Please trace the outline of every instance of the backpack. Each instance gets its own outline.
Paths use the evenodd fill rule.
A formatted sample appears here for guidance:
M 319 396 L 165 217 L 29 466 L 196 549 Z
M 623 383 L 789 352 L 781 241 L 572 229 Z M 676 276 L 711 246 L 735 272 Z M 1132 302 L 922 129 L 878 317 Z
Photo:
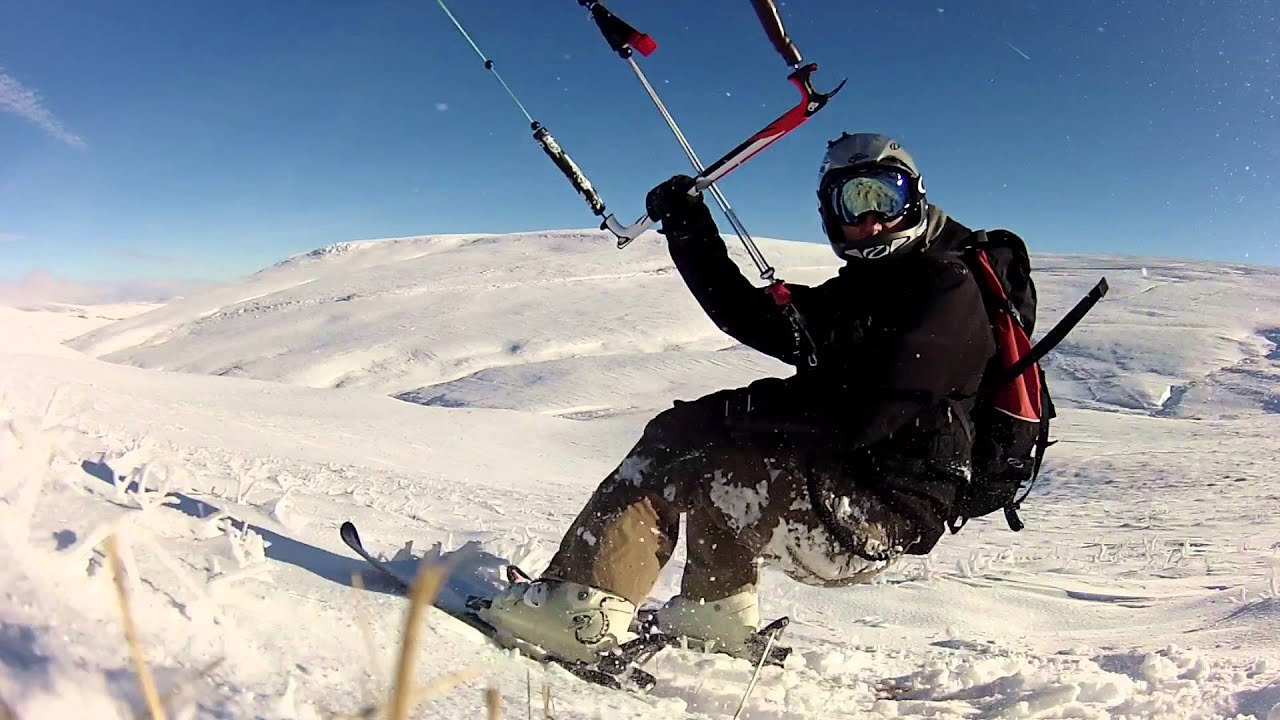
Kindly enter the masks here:
M 958 494 L 956 506 L 946 524 L 954 534 L 970 519 L 1003 509 L 1010 530 L 1019 531 L 1025 526 L 1016 514 L 1037 478 L 1049 440 L 1050 421 L 1057 415 L 1039 360 L 1057 345 L 1109 290 L 1105 277 L 1033 347 L 1030 340 L 1035 328 L 1037 298 L 1029 255 L 1022 239 L 1008 230 L 974 231 L 963 247 L 962 256 L 978 283 L 993 332 L 997 350 L 983 374 L 970 418 L 970 438 L 972 442 L 972 470 L 970 479 Z

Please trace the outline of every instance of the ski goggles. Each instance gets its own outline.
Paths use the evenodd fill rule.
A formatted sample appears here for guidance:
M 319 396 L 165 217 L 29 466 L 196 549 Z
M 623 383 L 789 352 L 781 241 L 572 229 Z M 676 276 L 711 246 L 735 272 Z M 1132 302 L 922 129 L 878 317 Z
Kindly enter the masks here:
M 917 198 L 916 184 L 911 176 L 904 172 L 888 168 L 869 168 L 855 173 L 839 176 L 828 182 L 824 192 L 824 200 L 830 213 L 843 224 L 850 225 L 858 224 L 870 213 L 878 214 L 883 221 L 891 221 L 905 214 L 915 206 Z

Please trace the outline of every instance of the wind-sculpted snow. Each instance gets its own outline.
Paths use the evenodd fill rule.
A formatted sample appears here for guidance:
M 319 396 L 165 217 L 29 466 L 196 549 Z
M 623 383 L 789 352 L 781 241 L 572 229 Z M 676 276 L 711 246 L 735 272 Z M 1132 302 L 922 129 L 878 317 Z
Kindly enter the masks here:
M 618 464 L 650 415 L 673 400 L 788 370 L 724 338 L 689 298 L 654 235 L 619 253 L 599 233 L 454 236 L 359 243 L 293 258 L 238 282 L 107 325 L 146 308 L 0 310 L 0 588 L 0 710 L 21 719 L 144 716 L 101 541 L 119 535 L 141 647 L 176 717 L 326 718 L 357 715 L 386 697 L 406 602 L 375 584 L 357 592 L 350 577 L 364 566 L 337 540 L 337 525 L 351 518 L 375 553 L 496 570 L 510 561 L 537 575 L 595 484 Z M 1280 417 L 1274 414 L 1278 277 L 1271 269 L 1122 258 L 1041 256 L 1042 331 L 1103 273 L 1114 290 L 1051 363 L 1061 414 L 1044 474 L 1020 512 L 1028 529 L 1014 535 L 997 512 L 942 540 L 932 555 L 895 562 L 874 584 L 832 590 L 804 586 L 766 568 L 761 585 L 763 615 L 793 618 L 783 640 L 796 650 L 786 669 L 766 668 L 743 717 L 759 720 L 832 718 L 1280 718 Z M 474 666 L 480 676 L 424 701 L 415 718 L 484 718 L 483 688 L 497 687 L 507 717 L 541 716 L 540 688 L 549 687 L 557 720 L 732 718 L 752 670 L 745 662 L 671 648 L 648 664 L 660 683 L 648 697 L 615 693 L 491 647 L 464 625 L 432 611 L 424 618 L 416 685 Z M 825 246 L 768 242 L 782 277 L 812 284 L 834 271 Z M 685 555 L 679 550 L 651 595 L 661 601 L 676 592 Z M 468 575 L 454 573 L 447 586 L 454 601 Z
M 788 373 L 784 365 L 744 352 L 716 357 L 709 373 L 704 354 L 734 344 L 705 318 L 673 269 L 659 236 L 650 233 L 620 252 L 602 232 L 563 231 L 496 236 L 444 236 L 344 243 L 297 256 L 245 279 L 181 300 L 152 313 L 110 326 L 75 341 L 75 348 L 107 360 L 152 369 L 253 378 L 316 387 L 352 387 L 409 400 L 460 407 L 499 407 L 567 415 L 585 408 L 605 415 L 629 411 L 614 388 L 639 382 L 687 396 L 765 375 Z M 1104 274 L 1113 291 L 1046 363 L 1058 395 L 1066 405 L 1187 417 L 1212 417 L 1263 412 L 1274 395 L 1274 344 L 1266 338 L 1280 312 L 1280 269 L 1115 257 L 1036 256 L 1043 332 Z M 836 262 L 824 245 L 765 240 L 764 248 L 787 280 L 816 284 L 835 273 Z M 609 358 L 603 374 L 597 371 L 596 358 Z M 734 248 L 742 267 L 751 274 L 749 262 Z

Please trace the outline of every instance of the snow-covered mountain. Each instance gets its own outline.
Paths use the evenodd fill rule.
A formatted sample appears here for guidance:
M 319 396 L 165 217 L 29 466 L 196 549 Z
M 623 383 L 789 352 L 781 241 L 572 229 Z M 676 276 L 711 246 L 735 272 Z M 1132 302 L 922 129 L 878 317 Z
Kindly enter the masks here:
M 789 369 L 735 345 L 697 309 L 655 235 L 620 251 L 595 230 L 498 235 L 457 235 L 346 243 L 291 258 L 252 276 L 158 307 L 0 309 L 0 538 L 7 562 L 0 566 L 0 699 L 18 717 L 125 717 L 142 707 L 99 542 L 114 531 L 126 540 L 131 599 L 147 658 L 178 711 L 201 717 L 326 718 L 355 713 L 384 694 L 402 623 L 403 598 L 349 587 L 361 565 L 336 537 L 340 521 L 354 518 L 375 550 L 391 553 L 407 542 L 441 555 L 475 541 L 494 556 L 539 571 L 583 501 L 633 442 L 648 416 L 672 402 Z M 996 517 L 975 521 L 927 557 L 906 560 L 873 585 L 831 590 L 804 587 L 766 570 L 762 595 L 766 616 L 791 615 L 789 668 L 765 670 L 744 718 L 1280 718 L 1280 307 L 1280 269 L 1121 257 L 1036 256 L 1043 329 L 1105 273 L 1113 291 L 1053 355 L 1048 367 L 1062 416 L 1044 476 L 1022 513 L 1028 529 L 1015 535 Z M 558 718 L 730 718 L 752 670 L 740 661 L 668 649 L 650 664 L 660 683 L 647 697 L 608 691 L 492 648 L 451 618 L 432 612 L 427 616 L 418 682 L 477 665 L 480 677 L 423 702 L 417 717 L 483 717 L 482 687 L 499 688 L 509 717 L 524 717 L 527 689 L 551 686 Z M 788 281 L 817 283 L 835 271 L 826 246 L 765 240 L 761 248 Z M 674 593 L 683 554 L 665 572 L 654 597 Z
M 162 370 L 237 376 L 315 387 L 351 387 L 431 405 L 502 408 L 556 414 L 652 411 L 676 397 L 787 370 L 778 362 L 741 351 L 703 315 L 687 292 L 656 235 L 619 252 L 601 231 L 501 235 L 439 236 L 340 244 L 291 258 L 246 280 L 182 300 L 155 312 L 107 327 L 77 340 L 73 347 L 108 361 Z M 1261 412 L 1273 402 L 1276 376 L 1266 358 L 1280 332 L 1280 269 L 1247 266 L 1117 257 L 1037 256 L 1042 325 L 1045 329 L 1103 274 L 1111 281 L 1112 295 L 1050 358 L 1048 365 L 1058 395 L 1080 407 L 1121 409 L 1179 417 L 1225 417 Z M 779 275 L 792 282 L 817 283 L 834 274 L 838 262 L 824 245 L 765 240 L 764 253 L 779 260 Z

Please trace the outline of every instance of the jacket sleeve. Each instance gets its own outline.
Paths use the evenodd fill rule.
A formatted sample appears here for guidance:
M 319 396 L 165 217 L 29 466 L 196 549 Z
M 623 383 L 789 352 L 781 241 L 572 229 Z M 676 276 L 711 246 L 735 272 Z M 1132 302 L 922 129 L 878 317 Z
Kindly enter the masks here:
M 800 363 L 802 350 L 798 348 L 792 325 L 764 288 L 754 286 L 742 273 L 728 254 L 724 241 L 714 223 L 708 216 L 706 224 L 690 232 L 668 236 L 668 248 L 675 265 L 690 291 L 713 322 L 723 331 L 745 345 L 793 365 Z M 803 305 L 810 287 L 788 284 L 793 302 L 803 314 Z
M 827 349 L 817 369 L 785 379 L 770 379 L 752 385 L 753 421 L 780 420 L 840 429 L 845 449 L 869 445 L 890 436 L 950 395 L 974 393 L 995 347 L 978 287 L 961 261 L 937 263 L 912 279 L 904 279 L 891 312 L 876 313 L 875 319 L 851 342 Z M 819 288 L 828 303 L 843 302 L 839 288 L 825 284 Z

